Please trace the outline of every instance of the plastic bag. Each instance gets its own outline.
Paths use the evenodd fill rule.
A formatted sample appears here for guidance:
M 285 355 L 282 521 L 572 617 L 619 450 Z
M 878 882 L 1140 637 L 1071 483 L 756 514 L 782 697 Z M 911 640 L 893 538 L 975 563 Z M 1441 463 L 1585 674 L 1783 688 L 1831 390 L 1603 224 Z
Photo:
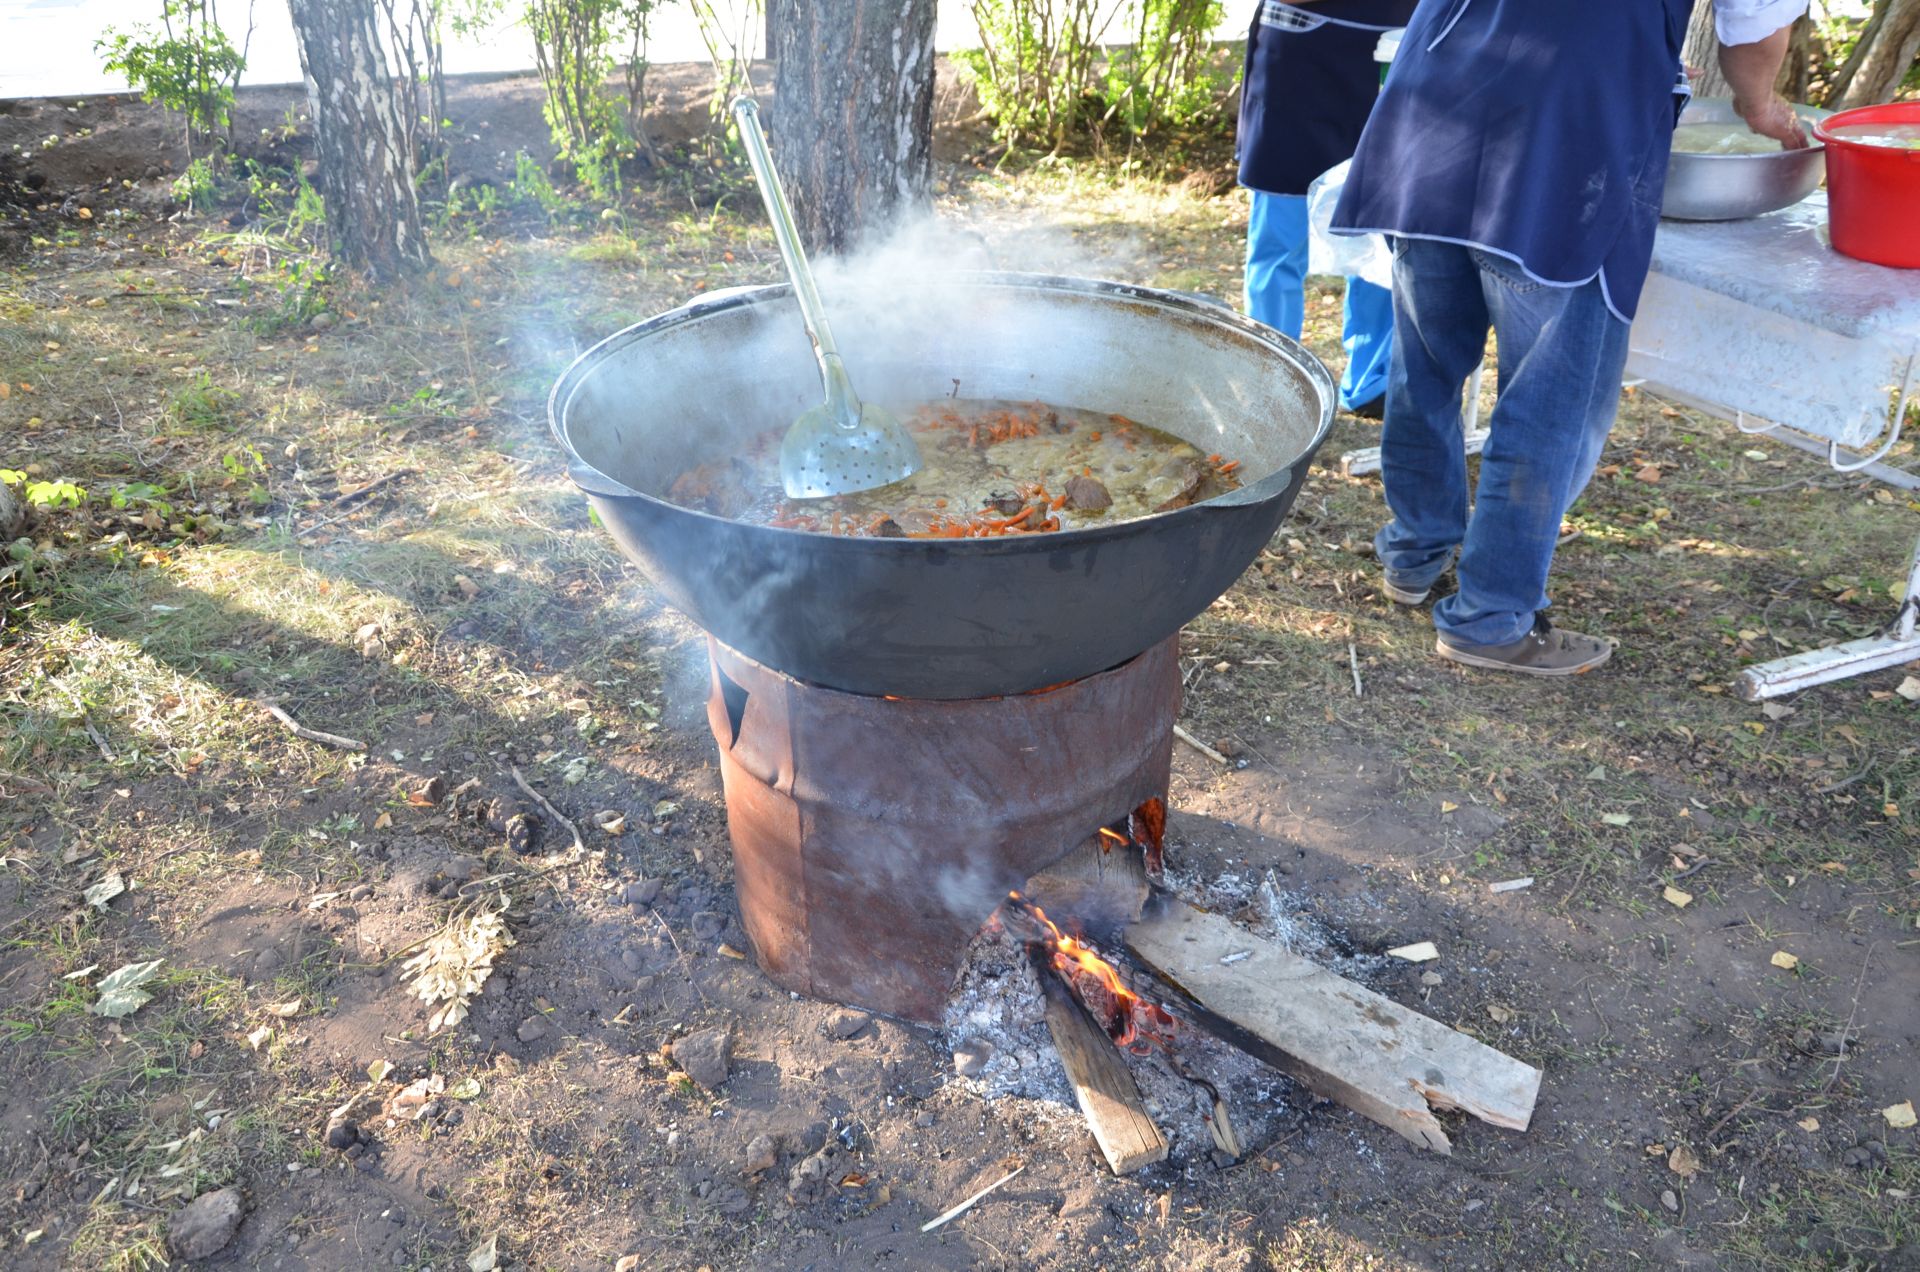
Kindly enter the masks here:
M 1385 237 L 1378 234 L 1355 235 L 1333 234 L 1330 229 L 1333 215 L 1348 173 L 1350 161 L 1344 161 L 1313 180 L 1306 195 L 1310 236 L 1308 273 L 1312 275 L 1335 275 L 1360 278 L 1383 288 L 1391 288 L 1392 258 Z

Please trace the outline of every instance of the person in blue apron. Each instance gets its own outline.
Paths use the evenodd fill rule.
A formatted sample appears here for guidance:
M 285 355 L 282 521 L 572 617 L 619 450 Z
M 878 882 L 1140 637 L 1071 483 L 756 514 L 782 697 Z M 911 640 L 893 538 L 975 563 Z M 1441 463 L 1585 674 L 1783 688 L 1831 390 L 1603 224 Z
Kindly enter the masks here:
M 1382 476 L 1391 520 L 1374 541 L 1389 598 L 1409 606 L 1423 602 L 1458 551 L 1457 590 L 1433 605 L 1439 655 L 1461 663 L 1538 675 L 1577 675 L 1607 660 L 1612 643 L 1550 624 L 1546 583 L 1564 514 L 1589 480 L 1615 417 L 1631 321 L 1648 270 L 1677 110 L 1686 93 L 1679 59 L 1693 0 L 1421 0 L 1356 153 L 1332 222 L 1336 232 L 1387 234 L 1393 242 L 1395 329 L 1382 436 Z M 1792 110 L 1772 91 L 1790 27 L 1808 0 L 1714 0 L 1722 66 L 1748 127 L 1791 146 L 1806 144 Z M 1489 325 L 1498 343 L 1500 384 L 1470 511 L 1460 415 L 1463 384 L 1482 357 Z
M 1378 93 L 1379 76 L 1373 53 L 1380 33 L 1406 25 L 1417 0 L 1303 0 L 1298 4 L 1259 0 L 1248 38 L 1236 140 L 1240 183 L 1251 192 L 1246 269 L 1246 302 L 1249 315 L 1298 340 L 1302 332 L 1309 233 L 1305 193 L 1314 179 L 1351 156 Z M 1387 290 L 1356 278 L 1347 280 L 1342 341 L 1349 359 L 1339 387 L 1341 409 L 1378 419 L 1386 383 L 1392 332 L 1392 302 Z

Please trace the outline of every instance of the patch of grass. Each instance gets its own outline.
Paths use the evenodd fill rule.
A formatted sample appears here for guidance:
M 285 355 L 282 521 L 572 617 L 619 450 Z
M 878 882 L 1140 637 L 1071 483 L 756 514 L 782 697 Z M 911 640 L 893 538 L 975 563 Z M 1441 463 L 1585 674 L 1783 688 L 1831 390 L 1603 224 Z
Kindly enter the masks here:
M 1747 1222 L 1735 1228 L 1728 1247 L 1741 1266 L 1763 1272 L 1866 1272 L 1920 1265 L 1920 1211 L 1913 1203 L 1920 1190 L 1920 1153 L 1896 1147 L 1884 1162 L 1863 1170 L 1845 1169 L 1810 1172 L 1788 1187 L 1771 1189 L 1749 1209 Z

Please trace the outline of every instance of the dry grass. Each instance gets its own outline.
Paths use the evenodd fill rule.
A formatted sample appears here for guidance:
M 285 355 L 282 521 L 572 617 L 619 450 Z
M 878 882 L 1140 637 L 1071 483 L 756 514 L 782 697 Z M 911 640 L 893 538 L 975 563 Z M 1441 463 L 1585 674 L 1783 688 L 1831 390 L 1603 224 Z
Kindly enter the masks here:
M 40 1133 L 62 1148 L 89 1143 L 88 1183 L 152 1170 L 207 1095 L 240 1112 L 196 1148 L 195 1183 L 262 1180 L 312 1143 L 298 1138 L 342 1091 L 285 1055 L 237 1042 L 276 996 L 325 1003 L 345 953 L 328 948 L 263 985 L 185 966 L 110 1049 L 64 975 L 91 964 L 167 955 L 227 891 L 265 882 L 336 887 L 367 869 L 350 847 L 373 811 L 313 799 L 365 760 L 288 737 L 255 705 L 271 698 L 313 726 L 372 740 L 402 735 L 421 717 L 458 718 L 468 753 L 527 755 L 537 781 L 556 784 L 572 755 L 649 754 L 683 621 L 653 612 L 555 464 L 541 412 L 550 378 L 584 342 L 703 288 L 772 277 L 773 257 L 759 225 L 654 207 L 588 234 L 551 230 L 443 239 L 432 278 L 377 296 L 335 283 L 312 295 L 291 244 L 160 233 L 134 244 L 99 235 L 44 252 L 0 281 L 0 380 L 33 386 L 0 404 L 0 464 L 76 480 L 93 494 L 86 508 L 40 521 L 36 591 L 11 599 L 0 656 L 0 909 L 12 972 L 0 991 L 14 1079 L 58 1086 Z M 1893 673 L 1807 693 L 1778 721 L 1720 691 L 1744 663 L 1869 632 L 1885 620 L 1916 510 L 1863 484 L 1828 478 L 1797 453 L 1630 394 L 1601 479 L 1575 512 L 1555 587 L 1566 616 L 1623 640 L 1614 666 L 1574 688 L 1503 682 L 1436 664 L 1427 620 L 1381 600 L 1365 546 L 1381 514 L 1377 484 L 1321 470 L 1258 567 L 1187 631 L 1189 728 L 1267 751 L 1357 745 L 1398 760 L 1408 802 L 1477 804 L 1500 814 L 1500 830 L 1450 867 L 1457 889 L 1533 872 L 1545 906 L 1631 925 L 1655 906 L 1675 843 L 1702 844 L 1721 865 L 1690 883 L 1702 893 L 1758 879 L 1791 906 L 1798 881 L 1835 863 L 1872 913 L 1828 916 L 1839 924 L 1913 920 L 1920 825 L 1920 735 Z M 1090 269 L 1234 297 L 1245 206 L 1082 162 L 953 181 L 943 209 L 981 233 L 1009 268 Z M 463 1136 L 474 1169 L 450 1200 L 467 1230 L 584 1261 L 568 1235 L 611 1191 L 660 1162 L 658 1137 L 599 1119 L 572 1059 L 490 1077 Z M 1868 1267 L 1916 1238 L 1884 1190 L 1916 1184 L 1910 1155 L 1868 1174 L 1815 1173 L 1751 1203 L 1753 1222 L 1719 1238 L 1742 1267 Z M 1157 1266 L 1366 1269 L 1424 1266 L 1312 1216 L 1218 1228 L 1214 1212 L 1174 1225 Z M 158 1267 L 155 1197 L 95 1198 L 62 1237 L 70 1266 Z M 658 1201 L 646 1219 L 659 1242 L 733 1264 L 782 1248 L 778 1231 L 735 1232 L 690 1203 Z M 1486 1238 L 1515 1259 L 1552 1249 L 1582 1267 L 1595 1232 L 1572 1218 Z M 109 867 L 139 881 L 141 918 L 74 913 L 78 889 Z M 1307 345 L 1337 357 L 1337 291 L 1314 292 Z M 331 330 L 286 325 L 286 312 L 320 303 L 337 319 Z M 1344 420 L 1323 458 L 1368 441 L 1369 428 Z M 1560 1053 L 1568 1066 L 1608 1062 L 1598 1044 Z M 1410 1250 L 1422 1233 L 1386 1217 L 1380 1228 Z M 338 496 L 386 476 L 390 485 L 351 504 Z M 1349 641 L 1368 688 L 1352 697 Z

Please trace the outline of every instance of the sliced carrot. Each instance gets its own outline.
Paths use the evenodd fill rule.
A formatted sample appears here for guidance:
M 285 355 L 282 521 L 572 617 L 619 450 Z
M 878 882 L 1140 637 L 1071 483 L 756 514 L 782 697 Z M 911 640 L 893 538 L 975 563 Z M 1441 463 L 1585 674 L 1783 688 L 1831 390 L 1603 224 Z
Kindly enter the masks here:
M 1240 466 L 1240 461 L 1234 460 L 1221 465 L 1218 470 L 1222 475 L 1230 473 Z

